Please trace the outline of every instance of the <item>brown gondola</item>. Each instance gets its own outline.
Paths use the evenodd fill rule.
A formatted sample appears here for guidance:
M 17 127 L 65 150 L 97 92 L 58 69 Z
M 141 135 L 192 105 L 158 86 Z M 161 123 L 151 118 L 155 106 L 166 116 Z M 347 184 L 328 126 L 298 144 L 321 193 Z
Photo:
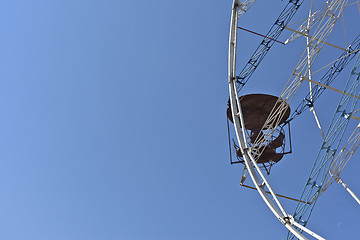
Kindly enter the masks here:
M 275 96 L 264 94 L 249 94 L 240 97 L 239 99 L 242 111 L 245 128 L 249 134 L 248 138 L 250 147 L 257 148 L 262 154 L 257 158 L 257 163 L 262 165 L 269 174 L 271 166 L 280 161 L 284 155 L 291 152 L 291 143 L 290 146 L 290 151 L 285 152 L 285 135 L 284 126 L 289 123 L 286 122 L 290 115 L 290 106 L 284 101 Z M 282 116 L 278 122 L 278 127 L 274 129 L 274 133 L 270 140 L 265 144 L 267 145 L 257 146 L 256 143 L 257 139 L 263 138 L 263 131 L 269 128 L 273 128 L 276 126 L 270 126 L 264 127 L 265 122 L 272 111 L 280 106 L 284 108 Z M 235 150 L 238 161 L 231 163 L 244 163 L 243 157 L 239 147 L 234 143 Z M 230 106 L 227 107 L 227 116 L 229 121 L 233 122 L 231 110 Z M 289 135 L 290 133 L 290 127 L 289 129 Z

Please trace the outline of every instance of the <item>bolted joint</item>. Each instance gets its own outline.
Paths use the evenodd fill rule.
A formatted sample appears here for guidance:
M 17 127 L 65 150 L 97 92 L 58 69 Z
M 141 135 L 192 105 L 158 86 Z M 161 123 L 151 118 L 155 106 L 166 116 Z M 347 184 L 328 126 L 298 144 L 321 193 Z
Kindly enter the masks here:
M 290 215 L 286 216 L 281 220 L 283 220 L 283 224 L 286 225 L 286 224 L 293 225 L 294 223 L 294 218 Z
M 283 218 L 284 225 L 285 224 L 290 224 L 291 226 L 291 220 L 289 216 L 287 216 Z

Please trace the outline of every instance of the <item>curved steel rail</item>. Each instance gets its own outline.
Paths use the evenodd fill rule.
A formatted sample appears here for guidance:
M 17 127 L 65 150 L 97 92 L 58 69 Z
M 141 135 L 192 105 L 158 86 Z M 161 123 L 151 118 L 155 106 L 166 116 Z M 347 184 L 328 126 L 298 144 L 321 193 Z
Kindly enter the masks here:
M 287 213 L 281 204 L 266 178 L 258 166 L 250 148 L 248 146 L 246 139 L 246 130 L 241 126 L 245 126 L 240 104 L 237 88 L 236 65 L 237 30 L 240 3 L 239 0 L 234 0 L 232 8 L 232 12 L 230 29 L 229 48 L 229 60 L 228 71 L 229 73 L 228 78 L 230 97 L 230 103 L 235 130 L 237 138 L 245 163 L 246 167 L 255 186 L 261 197 L 272 212 L 283 225 L 293 234 L 298 238 L 302 240 L 306 240 L 306 237 L 295 228 L 297 227 L 318 239 L 324 239 L 321 237 L 295 222 L 292 216 Z M 266 193 L 265 186 L 271 194 L 271 197 Z

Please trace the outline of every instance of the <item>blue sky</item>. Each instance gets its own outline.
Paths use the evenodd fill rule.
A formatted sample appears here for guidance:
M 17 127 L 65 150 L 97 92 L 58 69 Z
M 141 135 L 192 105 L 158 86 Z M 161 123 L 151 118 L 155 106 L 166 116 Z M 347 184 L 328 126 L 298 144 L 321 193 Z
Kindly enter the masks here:
M 0 178 L 0 239 L 16 240 L 129 239 L 285 239 L 287 232 L 262 201 L 256 192 L 239 186 L 242 167 L 229 165 L 225 111 L 228 97 L 227 68 L 228 35 L 232 1 L 173 1 L 58 0 L 10 1 L 2 0 L 0 11 L 1 46 L 1 68 L 0 107 L 2 111 Z M 269 179 L 278 193 L 298 198 L 306 180 L 321 141 L 311 114 L 307 111 L 292 124 L 294 152 L 275 166 Z M 319 201 L 309 224 L 309 228 L 330 239 L 355 239 L 360 208 L 339 185 L 334 185 Z M 276 45 L 244 89 L 244 94 L 257 92 L 278 95 L 297 61 L 292 54 L 302 53 L 297 47 Z M 278 1 L 274 3 L 256 3 L 244 19 L 242 26 L 263 33 L 270 27 L 286 2 Z M 246 61 L 262 38 L 241 32 L 241 61 Z M 357 156 L 345 170 L 342 178 L 360 195 L 360 186 L 356 177 L 360 164 Z M 335 106 L 329 107 L 326 100 L 319 104 L 321 113 L 331 116 Z M 284 206 L 292 213 L 295 204 L 284 200 Z

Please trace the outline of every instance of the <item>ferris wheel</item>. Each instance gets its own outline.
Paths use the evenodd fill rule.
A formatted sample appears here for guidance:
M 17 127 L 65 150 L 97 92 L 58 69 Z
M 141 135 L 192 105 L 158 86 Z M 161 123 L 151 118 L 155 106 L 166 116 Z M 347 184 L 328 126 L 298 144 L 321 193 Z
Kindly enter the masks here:
M 343 181 L 340 174 L 355 153 L 360 144 L 360 118 L 355 115 L 360 110 L 358 104 L 360 96 L 360 2 L 356 0 L 337 0 L 319 1 L 289 0 L 270 29 L 266 34 L 259 33 L 252 29 L 247 29 L 241 26 L 241 17 L 251 9 L 256 8 L 255 0 L 233 0 L 229 42 L 228 79 L 230 96 L 227 110 L 230 157 L 232 165 L 238 163 L 244 165 L 240 184 L 246 187 L 256 189 L 270 210 L 283 225 L 289 230 L 288 239 L 307 239 L 311 237 L 318 239 L 325 239 L 306 227 L 316 202 L 323 193 L 335 182 L 341 184 L 359 205 L 360 200 Z M 301 196 L 296 199 L 277 194 L 266 177 L 274 166 L 284 158 L 290 158 L 292 151 L 291 125 L 305 110 L 310 110 L 322 140 L 318 154 L 314 156 L 312 168 L 308 177 L 304 179 L 305 183 Z M 288 79 L 279 82 L 283 88 L 279 96 L 262 93 L 243 94 L 242 91 L 267 54 L 271 52 L 274 44 L 281 44 L 289 48 L 296 43 L 303 48 L 302 54 L 288 56 L 297 60 Z M 248 60 L 242 68 L 237 67 L 237 60 L 246 57 L 238 51 L 238 34 L 241 30 L 260 36 L 262 40 L 251 56 L 247 56 Z M 317 105 L 325 91 L 335 93 L 338 99 L 331 101 L 332 109 L 325 121 L 319 117 Z M 298 202 L 295 210 L 286 210 L 279 199 L 284 197 Z M 357 13 L 357 18 L 347 23 L 346 14 L 350 11 Z M 294 19 L 301 11 L 303 19 Z M 254 187 L 247 185 L 251 181 Z

